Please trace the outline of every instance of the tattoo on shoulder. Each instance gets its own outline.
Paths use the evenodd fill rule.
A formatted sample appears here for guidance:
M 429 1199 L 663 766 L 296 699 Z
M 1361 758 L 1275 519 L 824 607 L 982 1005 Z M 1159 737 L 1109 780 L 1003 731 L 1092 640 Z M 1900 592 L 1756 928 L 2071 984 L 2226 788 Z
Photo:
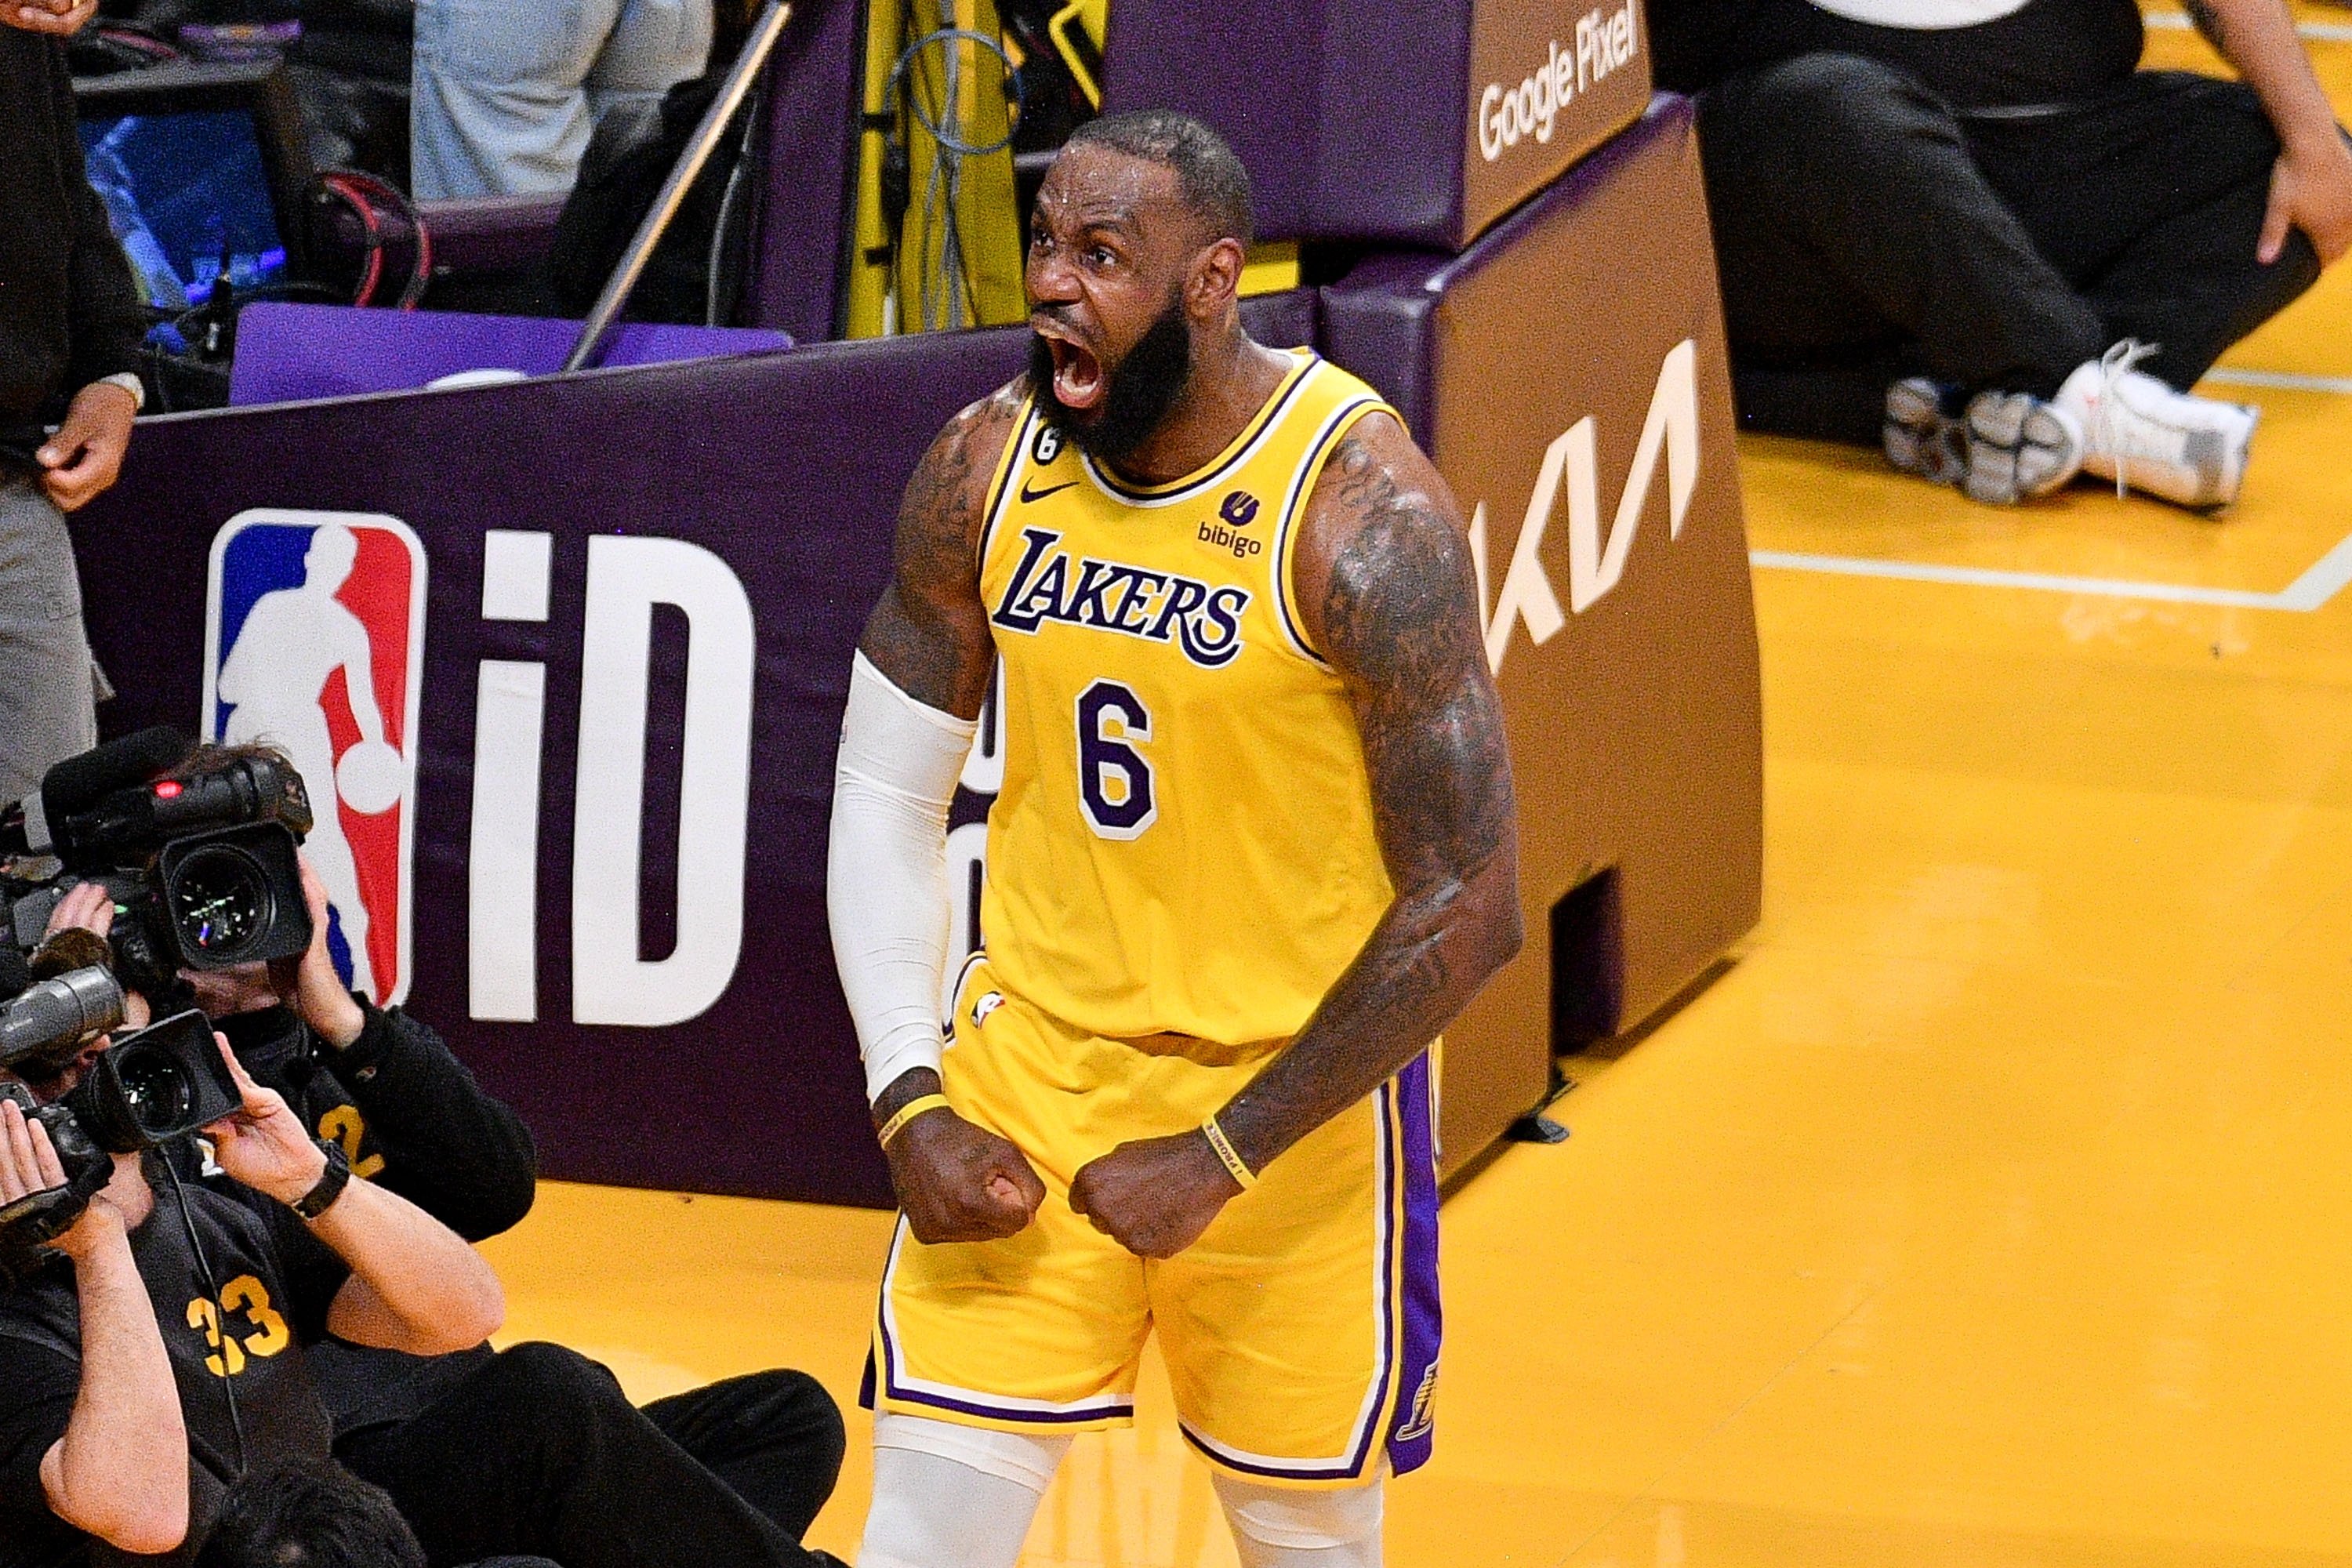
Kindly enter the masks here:
M 978 615 L 976 545 L 988 486 L 1018 412 L 1025 384 L 1018 380 L 961 411 L 934 439 L 919 462 L 902 497 L 896 525 L 893 579 L 869 618 L 861 647 L 910 697 L 959 714 L 976 710 L 991 650 L 983 619 Z
M 1331 466 L 1338 487 L 1330 503 L 1347 532 L 1335 552 L 1320 608 L 1326 648 L 1354 692 L 1386 855 L 1400 889 L 1432 876 L 1458 876 L 1486 863 L 1510 842 L 1513 805 L 1500 706 L 1486 665 L 1468 542 L 1436 497 L 1408 486 L 1370 442 L 1350 434 L 1335 451 Z

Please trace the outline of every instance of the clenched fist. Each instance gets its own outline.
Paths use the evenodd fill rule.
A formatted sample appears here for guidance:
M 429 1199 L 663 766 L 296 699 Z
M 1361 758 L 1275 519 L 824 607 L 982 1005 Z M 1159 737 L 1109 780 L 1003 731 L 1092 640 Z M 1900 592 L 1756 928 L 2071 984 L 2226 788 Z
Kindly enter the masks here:
M 1225 1205 L 1243 1190 L 1203 1133 L 1197 1131 L 1125 1143 L 1081 1168 L 1073 1183 L 1070 1200 L 1073 1209 L 1132 1253 L 1144 1258 L 1171 1258 L 1198 1239 Z
M 983 1241 L 1013 1237 L 1027 1226 L 1045 1195 L 1045 1184 L 1017 1147 L 1010 1142 L 940 1106 L 919 1115 L 898 1131 L 886 1150 L 893 1184 L 914 1236 L 926 1244 Z M 936 1072 L 918 1068 L 894 1082 L 873 1109 L 877 1122 L 886 1121 L 898 1108 L 941 1089 Z

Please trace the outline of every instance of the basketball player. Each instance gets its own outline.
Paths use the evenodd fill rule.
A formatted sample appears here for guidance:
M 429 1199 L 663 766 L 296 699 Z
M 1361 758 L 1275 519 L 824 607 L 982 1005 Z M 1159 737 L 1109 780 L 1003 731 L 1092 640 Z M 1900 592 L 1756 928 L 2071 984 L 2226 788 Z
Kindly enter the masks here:
M 1035 334 L 1030 372 L 953 419 L 920 462 L 901 507 L 894 579 L 870 618 L 852 679 L 835 805 L 829 899 L 839 965 L 865 1050 L 875 1118 L 905 1212 L 887 1262 L 875 1339 L 876 1487 L 860 1568 L 1010 1568 L 1072 1432 L 1129 1422 L 1143 1340 L 1158 1331 L 1185 1435 L 1210 1464 L 1245 1566 L 1379 1563 L 1383 1478 L 1427 1458 L 1436 1349 L 1432 1042 L 1520 942 L 1512 779 L 1458 510 L 1391 410 L 1336 366 L 1251 342 L 1236 311 L 1251 204 L 1245 172 L 1213 131 L 1179 114 L 1146 113 L 1093 121 L 1057 157 L 1038 197 L 1024 275 Z M 983 951 L 962 973 L 944 1047 L 938 1018 L 947 915 L 943 821 L 996 660 L 1004 669 L 1005 780 L 991 817 Z

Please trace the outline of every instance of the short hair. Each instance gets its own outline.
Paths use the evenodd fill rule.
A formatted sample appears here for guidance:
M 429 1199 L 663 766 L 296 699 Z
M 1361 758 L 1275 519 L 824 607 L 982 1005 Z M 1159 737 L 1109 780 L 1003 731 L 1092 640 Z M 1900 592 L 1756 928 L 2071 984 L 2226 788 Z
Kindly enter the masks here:
M 1107 115 L 1081 125 L 1070 136 L 1066 146 L 1095 145 L 1172 169 L 1177 174 L 1181 199 L 1219 237 L 1232 237 L 1246 247 L 1254 240 L 1252 188 L 1247 170 L 1227 142 L 1205 121 L 1178 111 L 1155 109 Z
M 426 1557 L 415 1534 L 386 1493 L 328 1459 L 292 1462 L 254 1472 L 235 1485 L 195 1560 L 195 1568 L 425 1568 Z

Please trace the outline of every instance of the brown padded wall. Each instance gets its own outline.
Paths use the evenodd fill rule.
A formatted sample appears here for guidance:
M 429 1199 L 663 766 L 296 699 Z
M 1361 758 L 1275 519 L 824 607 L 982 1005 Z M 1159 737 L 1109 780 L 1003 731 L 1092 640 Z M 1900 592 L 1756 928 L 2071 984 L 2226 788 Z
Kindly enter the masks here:
M 1688 105 L 1662 97 L 1644 119 L 1454 261 L 1383 258 L 1325 291 L 1325 347 L 1339 363 L 1364 366 L 1405 411 L 1467 514 L 1484 503 L 1488 613 L 1502 590 L 1549 446 L 1591 416 L 1598 520 L 1592 538 L 1605 548 L 1664 362 L 1687 339 L 1699 433 L 1696 480 L 1679 538 L 1669 538 L 1669 464 L 1663 450 L 1619 580 L 1580 611 L 1573 609 L 1571 484 L 1564 472 L 1538 555 L 1566 624 L 1542 645 L 1515 618 L 1499 672 L 1521 812 L 1521 877 L 1528 946 L 1447 1034 L 1444 1127 L 1449 1171 L 1475 1157 L 1547 1091 L 1552 1049 L 1551 909 L 1586 877 L 1614 868 L 1620 925 L 1596 957 L 1614 995 L 1600 997 L 1606 1033 L 1632 1029 L 1706 970 L 1759 919 L 1761 891 L 1761 750 L 1759 673 L 1720 307 Z

